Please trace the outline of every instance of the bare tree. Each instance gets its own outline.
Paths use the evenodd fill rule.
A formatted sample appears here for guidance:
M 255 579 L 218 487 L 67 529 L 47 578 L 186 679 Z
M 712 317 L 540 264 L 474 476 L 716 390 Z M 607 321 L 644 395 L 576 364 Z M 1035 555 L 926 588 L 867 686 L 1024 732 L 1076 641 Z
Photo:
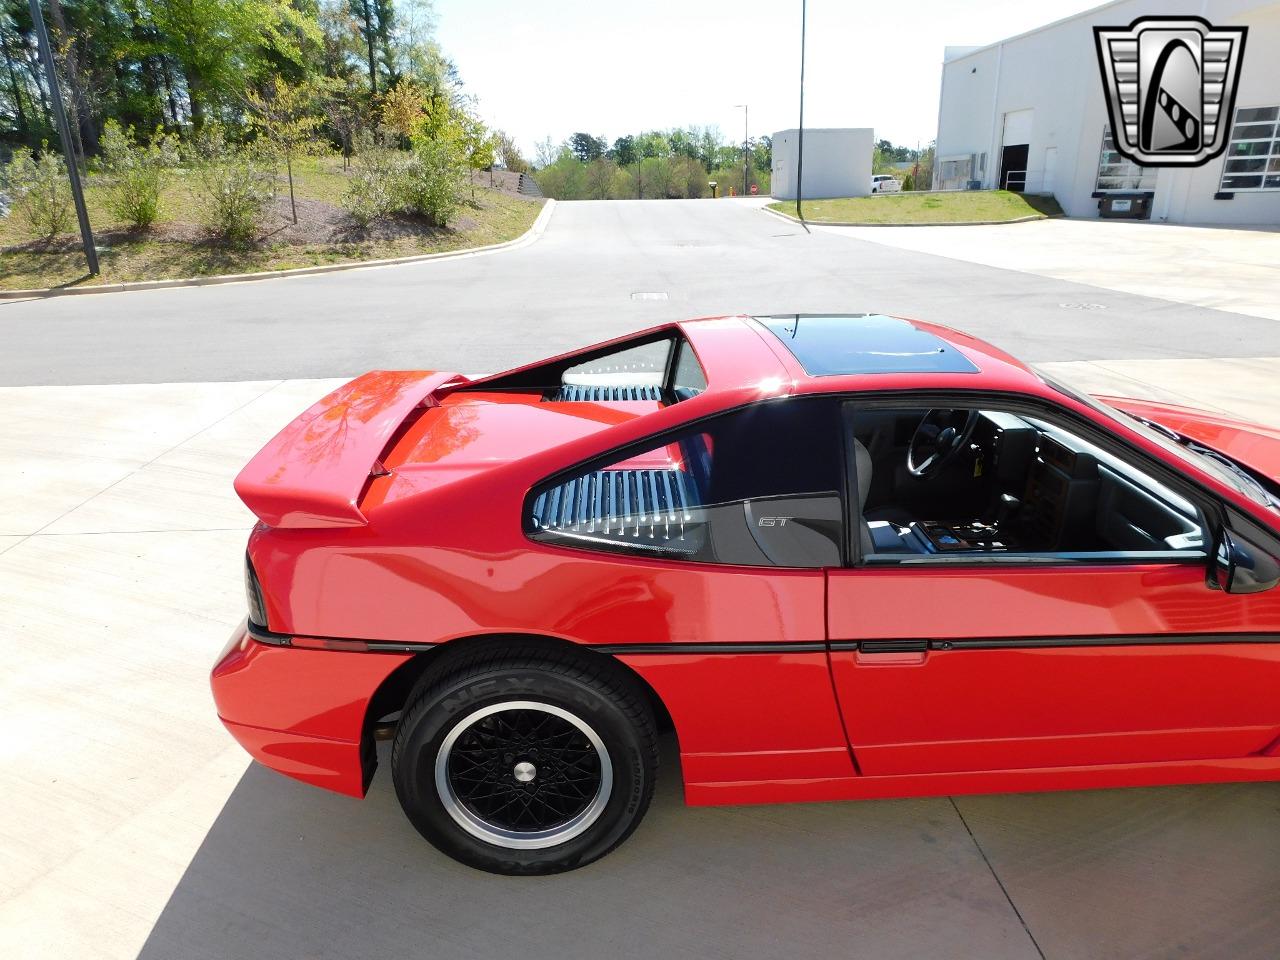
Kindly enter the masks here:
M 555 162 L 561 151 L 560 147 L 554 143 L 549 136 L 535 144 L 535 164 L 538 169 L 542 169 L 551 165 Z
M 586 183 L 588 196 L 593 199 L 609 199 L 617 168 L 615 164 L 605 158 L 601 157 L 590 162 L 586 168 Z

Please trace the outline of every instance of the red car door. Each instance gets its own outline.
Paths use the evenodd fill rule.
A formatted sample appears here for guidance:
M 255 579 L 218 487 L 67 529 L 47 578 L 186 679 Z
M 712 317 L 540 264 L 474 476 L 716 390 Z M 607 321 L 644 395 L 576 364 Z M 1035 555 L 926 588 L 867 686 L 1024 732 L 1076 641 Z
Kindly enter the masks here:
M 1010 550 L 1002 553 L 888 555 L 872 545 L 857 565 L 828 573 L 828 629 L 834 685 L 858 768 L 866 776 L 1150 763 L 1243 757 L 1277 749 L 1280 722 L 1280 589 L 1243 595 L 1208 588 L 1206 547 L 1061 553 Z M 1141 511 L 1152 490 L 1179 497 L 1144 467 L 1084 442 L 1090 455 L 1088 483 L 1112 490 L 1067 536 L 1105 529 L 1117 540 L 1147 535 Z M 1024 496 L 1049 496 L 1059 465 L 1053 462 L 1053 424 L 1043 426 Z M 1207 499 L 1197 521 L 1212 544 L 1217 510 Z
M 1280 627 L 1280 609 L 1275 594 L 1233 595 L 1206 589 L 1204 567 L 1182 563 L 1061 568 L 1052 566 L 932 569 L 909 565 L 831 571 L 827 589 L 833 680 L 860 772 L 870 775 L 1011 769 L 1236 757 L 1264 751 L 1280 737 L 1280 644 L 1267 642 Z

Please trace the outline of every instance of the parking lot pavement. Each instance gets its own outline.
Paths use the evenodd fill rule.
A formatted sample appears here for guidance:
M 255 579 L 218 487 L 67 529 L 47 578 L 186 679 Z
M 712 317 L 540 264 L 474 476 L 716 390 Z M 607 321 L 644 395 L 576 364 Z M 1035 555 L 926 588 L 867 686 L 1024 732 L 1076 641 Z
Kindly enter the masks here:
M 1201 408 L 1280 428 L 1280 357 L 1257 357 L 1209 360 L 1087 361 L 1037 364 L 1041 371 L 1095 395 L 1142 398 Z
M 1007 268 L 1044 223 L 996 227 L 1010 257 L 992 264 L 964 262 L 966 227 L 904 228 L 916 239 L 937 235 L 942 255 L 927 255 L 889 245 L 898 228 L 872 229 L 865 241 L 801 226 L 753 208 L 754 201 L 659 201 L 560 202 L 538 243 L 499 254 L 245 283 L 0 303 L 0 386 L 349 377 L 370 369 L 499 370 L 666 321 L 729 313 L 882 312 L 949 325 L 986 339 L 1024 359 L 1042 361 L 1153 358 L 1280 356 L 1280 327 L 1271 319 L 1175 301 L 1172 293 L 1182 275 L 1198 275 L 1196 262 L 1167 265 L 1148 296 L 1101 289 L 1085 269 L 1077 282 Z M 1237 276 L 1225 262 L 1212 278 L 1224 295 L 1280 304 L 1280 271 L 1264 263 L 1255 279 Z M 1138 260 L 1112 248 L 1097 274 L 1123 277 Z M 1069 266 L 1070 249 L 1054 255 Z
M 1261 229 L 1198 227 L 1135 221 L 1050 219 L 1014 225 L 911 227 L 819 227 L 815 229 L 888 246 L 1144 296 L 1280 321 L 1280 229 Z
M 0 798 L 0 957 L 177 960 L 418 956 L 464 958 L 732 957 L 1021 958 L 1171 957 L 1274 958 L 1280 927 L 1280 792 L 1270 784 L 738 808 L 685 808 L 680 801 L 672 753 L 652 812 L 635 836 L 613 855 L 579 872 L 538 880 L 497 878 L 458 866 L 420 841 L 397 807 L 385 763 L 364 802 L 324 793 L 252 765 L 216 721 L 206 673 L 244 609 L 240 566 L 249 517 L 229 486 L 237 469 L 277 428 L 336 382 L 310 381 L 0 390 L 0 619 Z M 1181 367 L 1128 372 L 1173 393 L 1206 377 L 1237 378 L 1233 369 L 1209 365 L 1180 380 Z

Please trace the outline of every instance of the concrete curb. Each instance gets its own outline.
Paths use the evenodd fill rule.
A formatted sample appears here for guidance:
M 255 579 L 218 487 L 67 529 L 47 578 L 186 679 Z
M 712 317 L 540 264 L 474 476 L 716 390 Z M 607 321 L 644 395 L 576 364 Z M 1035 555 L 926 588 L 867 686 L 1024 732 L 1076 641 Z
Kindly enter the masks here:
M 1018 224 L 1047 219 L 1063 218 L 1065 215 L 1029 215 L 1029 216 L 1007 220 L 953 221 L 926 223 L 892 223 L 846 222 L 806 220 L 802 222 L 810 227 L 934 227 Z M 795 217 L 766 207 L 759 208 L 765 212 L 793 223 L 801 223 L 802 221 Z
M 351 270 L 393 266 L 438 260 L 469 257 L 516 249 L 533 243 L 544 231 L 557 201 L 547 197 L 535 221 L 525 233 L 510 241 L 478 247 L 436 253 L 377 260 L 345 262 L 284 270 L 132 282 L 61 288 L 41 288 L 22 290 L 0 290 L 0 300 L 51 298 L 61 296 L 87 295 L 247 282 L 303 276 Z

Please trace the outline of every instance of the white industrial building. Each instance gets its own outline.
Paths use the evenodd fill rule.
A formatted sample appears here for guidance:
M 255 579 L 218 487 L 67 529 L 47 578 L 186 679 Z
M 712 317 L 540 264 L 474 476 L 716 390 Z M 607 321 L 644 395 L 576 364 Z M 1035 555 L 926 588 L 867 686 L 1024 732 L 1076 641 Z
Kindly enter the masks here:
M 871 128 L 806 128 L 804 132 L 803 197 L 809 199 L 866 196 L 870 194 L 872 172 L 873 132 Z M 796 199 L 799 133 L 797 129 L 774 132 L 772 142 L 771 193 L 776 199 L 786 200 Z
M 944 59 L 934 177 L 934 189 L 1007 188 L 1053 194 L 1070 217 L 1098 216 L 1101 199 L 1116 193 L 1151 194 L 1144 205 L 1151 219 L 1178 223 L 1280 225 L 1280 4 L 1274 0 L 1204 0 L 1183 4 L 1159 0 L 1119 0 L 1003 41 L 983 47 L 947 47 Z M 1141 16 L 1199 15 L 1216 27 L 1247 26 L 1236 104 L 1224 153 L 1199 167 L 1139 167 L 1114 151 L 1092 27 L 1125 27 Z

